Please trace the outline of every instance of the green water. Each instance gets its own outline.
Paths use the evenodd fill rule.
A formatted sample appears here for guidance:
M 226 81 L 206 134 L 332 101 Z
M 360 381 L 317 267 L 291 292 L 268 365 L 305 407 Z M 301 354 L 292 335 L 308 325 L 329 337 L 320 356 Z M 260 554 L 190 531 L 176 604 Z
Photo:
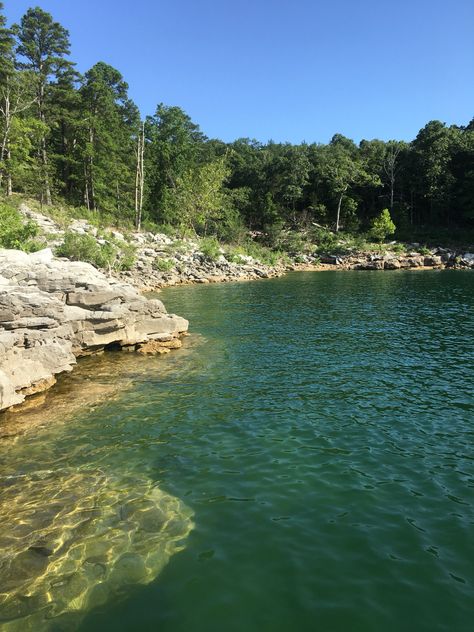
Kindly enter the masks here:
M 474 616 L 474 274 L 467 272 L 392 272 L 298 273 L 278 280 L 168 289 L 160 295 L 169 309 L 190 318 L 192 332 L 183 349 L 164 358 L 140 358 L 127 354 L 111 354 L 101 359 L 88 359 L 51 394 L 45 407 L 24 417 L 30 429 L 21 437 L 3 439 L 0 542 L 15 553 L 0 564 L 0 592 L 7 566 L 8 584 L 0 598 L 1 630 L 160 631 L 342 631 L 472 631 Z

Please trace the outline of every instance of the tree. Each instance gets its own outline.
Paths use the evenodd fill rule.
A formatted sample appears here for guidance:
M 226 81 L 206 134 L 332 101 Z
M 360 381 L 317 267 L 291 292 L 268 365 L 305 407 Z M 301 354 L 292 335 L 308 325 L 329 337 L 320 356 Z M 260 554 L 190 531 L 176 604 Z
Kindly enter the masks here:
M 46 104 L 46 92 L 48 83 L 51 77 L 56 77 L 72 62 L 66 61 L 65 56 L 69 54 L 69 32 L 62 26 L 53 20 L 52 16 L 38 7 L 30 8 L 22 18 L 20 24 L 13 27 L 19 41 L 16 53 L 25 61 L 19 62 L 19 67 L 31 71 L 35 77 L 36 89 L 36 100 L 38 120 L 45 126 L 45 130 L 49 128 L 48 114 Z M 47 131 L 40 140 L 39 153 L 42 169 L 42 184 L 41 199 L 45 198 L 46 204 L 51 204 L 51 190 L 47 143 Z
M 39 142 L 38 132 L 46 133 L 45 126 L 38 120 L 33 120 L 29 114 L 31 107 L 35 102 L 34 89 L 31 74 L 26 71 L 19 72 L 15 71 L 0 89 L 0 114 L 2 118 L 2 134 L 0 150 L 0 187 L 5 181 L 5 192 L 8 197 L 12 194 L 12 186 L 13 175 L 21 170 L 21 160 L 25 161 L 24 168 L 31 166 L 31 157 L 29 153 L 25 153 L 26 147 L 32 149 L 30 141 L 34 138 Z
M 120 213 L 125 209 L 132 209 L 135 186 L 136 163 L 134 138 L 139 135 L 140 121 L 137 107 L 128 97 L 128 86 L 119 71 L 103 62 L 99 62 L 85 73 L 80 92 L 82 100 L 83 120 L 81 144 L 82 148 L 83 168 L 84 202 L 89 209 Z
M 448 127 L 440 121 L 431 121 L 420 131 L 412 144 L 414 161 L 413 170 L 413 180 L 418 198 L 426 220 L 437 223 L 445 221 L 449 223 L 453 200 L 453 189 L 455 181 L 451 168 L 451 161 L 454 154 L 461 141 L 461 130 L 455 126 Z
M 335 229 L 338 233 L 341 223 L 341 211 L 343 199 L 349 190 L 353 185 L 370 182 L 375 185 L 379 185 L 380 182 L 378 176 L 368 173 L 363 162 L 359 158 L 357 152 L 357 148 L 352 141 L 340 135 L 335 135 L 323 153 L 322 160 L 321 170 L 323 177 L 327 182 L 331 191 L 337 200 L 337 207 Z
M 172 200 L 179 178 L 189 177 L 189 172 L 196 166 L 200 164 L 204 144 L 207 139 L 202 133 L 199 128 L 181 108 L 159 104 L 154 115 L 146 120 L 146 131 L 147 145 L 145 159 L 145 165 L 148 176 L 147 199 L 147 210 L 158 219 L 174 222 L 172 215 L 174 207 Z
M 72 66 L 67 66 L 59 71 L 55 81 L 48 84 L 46 96 L 50 129 L 49 134 L 49 153 L 50 161 L 54 166 L 57 190 L 72 203 L 82 203 L 82 198 L 79 192 L 79 184 L 82 180 L 82 163 L 79 143 L 83 121 L 83 114 L 80 94 L 78 88 L 81 77 Z
M 136 164 L 135 193 L 135 226 L 138 231 L 141 228 L 143 205 L 145 176 L 144 163 L 145 137 L 145 124 L 142 122 L 137 138 L 136 155 L 137 159 Z
M 266 149 L 267 159 L 266 164 L 266 173 L 268 190 L 274 200 L 278 200 L 280 209 L 279 215 L 282 220 L 291 222 L 294 226 L 298 224 L 298 205 L 302 200 L 305 188 L 309 181 L 310 164 L 307 154 L 307 147 L 303 145 L 295 146 L 288 143 L 283 144 L 269 143 Z
M 391 218 L 390 213 L 388 209 L 383 209 L 381 213 L 373 220 L 369 234 L 374 239 L 381 242 L 388 236 L 394 234 L 396 227 L 394 223 Z
M 0 187 L 2 186 L 5 175 L 5 162 L 8 152 L 9 138 L 11 127 L 12 113 L 11 82 L 15 71 L 14 64 L 14 50 L 15 42 L 13 32 L 6 25 L 6 19 L 3 14 L 4 4 L 0 1 L 0 101 L 1 127 L 0 164 Z M 9 179 L 9 185 L 7 185 L 7 195 L 11 190 L 11 179 Z
M 389 184 L 390 194 L 390 213 L 393 214 L 394 206 L 395 186 L 396 178 L 401 166 L 400 161 L 400 155 L 405 146 L 404 142 L 390 141 L 387 143 L 383 163 L 383 170 Z
M 195 233 L 206 234 L 210 222 L 218 220 L 224 209 L 225 201 L 225 195 L 223 184 L 230 174 L 224 157 L 211 163 L 207 163 L 187 170 L 177 178 L 176 185 L 171 194 L 170 203 L 174 223 L 180 226 L 184 233 L 189 228 Z

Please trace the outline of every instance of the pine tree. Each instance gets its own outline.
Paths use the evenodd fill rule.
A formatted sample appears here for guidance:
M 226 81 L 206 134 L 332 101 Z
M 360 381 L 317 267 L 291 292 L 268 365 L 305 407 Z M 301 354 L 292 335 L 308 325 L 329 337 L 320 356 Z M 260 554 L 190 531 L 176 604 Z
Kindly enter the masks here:
M 100 61 L 86 73 L 80 90 L 83 110 L 83 148 L 84 202 L 89 209 L 111 212 L 120 215 L 132 209 L 135 189 L 135 179 L 136 169 L 134 139 L 139 135 L 140 121 L 137 106 L 127 97 L 128 86 L 119 71 Z
M 44 125 L 45 131 L 40 140 L 38 151 L 42 174 L 42 183 L 41 200 L 51 205 L 51 178 L 48 154 L 48 139 L 50 128 L 50 113 L 47 106 L 47 88 L 51 79 L 56 79 L 72 64 L 64 58 L 69 52 L 69 33 L 63 26 L 53 20 L 52 16 L 38 7 L 27 10 L 19 25 L 15 25 L 14 29 L 19 41 L 17 52 L 22 60 L 19 64 L 20 68 L 31 71 L 35 78 L 37 116 L 40 123 Z

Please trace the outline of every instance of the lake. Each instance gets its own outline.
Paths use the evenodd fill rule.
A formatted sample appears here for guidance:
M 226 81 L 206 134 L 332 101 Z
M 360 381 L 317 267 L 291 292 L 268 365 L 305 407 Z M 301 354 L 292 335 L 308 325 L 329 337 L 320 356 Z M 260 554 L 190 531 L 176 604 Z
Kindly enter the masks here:
M 31 426 L 25 434 L 3 439 L 1 449 L 0 542 L 4 553 L 0 566 L 0 630 L 41 630 L 208 632 L 227 631 L 266 632 L 471 631 L 474 614 L 474 274 L 462 271 L 297 273 L 260 282 L 168 288 L 159 295 L 170 311 L 187 317 L 191 324 L 183 349 L 163 358 L 144 358 L 122 352 L 82 360 L 73 374 L 62 377 L 42 408 L 17 415 L 15 423 Z

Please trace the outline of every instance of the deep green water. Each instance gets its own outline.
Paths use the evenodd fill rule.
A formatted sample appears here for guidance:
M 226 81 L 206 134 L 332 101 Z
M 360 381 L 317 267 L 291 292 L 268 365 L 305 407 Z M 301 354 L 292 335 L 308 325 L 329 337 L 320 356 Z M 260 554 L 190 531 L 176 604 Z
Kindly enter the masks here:
M 70 542 L 67 554 L 54 572 L 38 565 L 41 551 L 33 550 L 10 573 L 9 630 L 23 630 L 29 615 L 36 631 L 69 629 L 68 599 L 77 599 L 89 612 L 73 621 L 82 632 L 134 631 L 265 632 L 472 631 L 474 611 L 474 274 L 465 271 L 394 272 L 297 273 L 275 281 L 167 289 L 161 296 L 169 310 L 190 318 L 192 332 L 184 349 L 165 358 L 142 359 L 122 353 L 84 361 L 75 374 L 62 380 L 43 412 L 45 426 L 4 442 L 1 459 L 4 506 L 13 525 L 3 537 L 24 545 L 23 526 L 15 523 L 14 500 L 34 526 L 48 509 L 56 516 L 56 529 L 43 526 L 43 546 L 49 538 Z M 24 594 L 34 575 L 38 594 L 11 602 L 17 572 L 22 576 Z M 52 576 L 65 578 L 57 590 L 63 607 L 57 609 L 43 596 Z M 67 412 L 70 393 L 82 391 L 86 403 L 72 415 Z M 95 553 L 102 540 L 113 538 L 114 548 Z M 86 399 L 99 386 L 105 394 L 92 404 Z M 97 583 L 107 586 L 107 596 L 97 599 Z M 56 488 L 59 499 L 52 510 L 50 496 Z M 69 541 L 60 529 L 67 516 Z

